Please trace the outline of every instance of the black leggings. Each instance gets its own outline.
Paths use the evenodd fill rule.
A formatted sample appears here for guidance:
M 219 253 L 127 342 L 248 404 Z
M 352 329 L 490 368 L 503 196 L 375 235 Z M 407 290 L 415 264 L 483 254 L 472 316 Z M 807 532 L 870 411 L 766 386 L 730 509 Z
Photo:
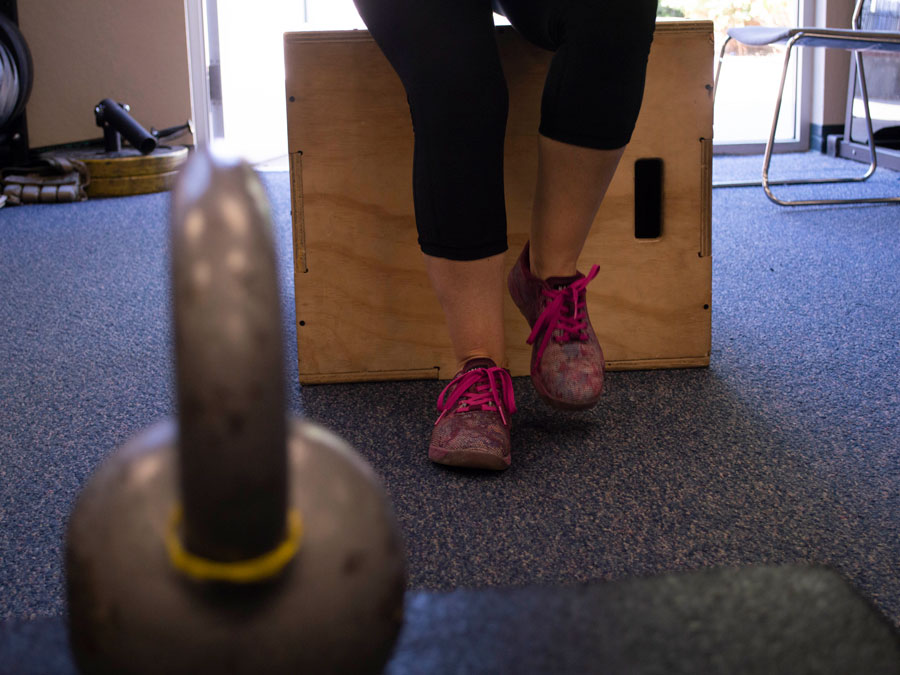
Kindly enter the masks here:
M 418 242 L 424 254 L 455 260 L 477 260 L 507 251 L 507 227 L 503 173 L 503 150 L 509 99 L 496 41 L 491 0 L 353 0 L 371 34 L 399 76 L 407 93 L 415 136 L 413 186 Z M 630 141 L 643 96 L 647 59 L 654 30 L 657 0 L 492 0 L 517 31 L 534 44 L 555 52 L 542 93 L 540 135 L 573 145 L 598 149 L 620 149 Z

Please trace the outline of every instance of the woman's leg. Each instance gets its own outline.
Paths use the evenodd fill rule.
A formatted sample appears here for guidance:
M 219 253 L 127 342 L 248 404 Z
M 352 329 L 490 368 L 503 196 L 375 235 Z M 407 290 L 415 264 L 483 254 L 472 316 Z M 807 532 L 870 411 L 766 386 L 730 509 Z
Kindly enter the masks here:
M 403 83 L 409 101 L 415 136 L 413 186 L 417 228 L 429 278 L 444 311 L 459 368 L 471 357 L 486 356 L 504 366 L 505 342 L 503 326 L 504 254 L 507 249 L 505 199 L 503 181 L 503 149 L 508 108 L 508 94 L 494 34 L 494 25 L 489 0 L 354 0 L 361 16 Z
M 458 261 L 425 255 L 427 273 L 444 311 L 457 363 L 457 371 L 461 370 L 469 359 L 477 357 L 489 357 L 499 366 L 508 368 L 505 358 L 505 335 L 503 321 L 503 303 L 506 292 L 504 276 L 505 266 L 505 252 L 485 259 L 469 261 Z
M 642 101 L 648 55 L 655 24 L 656 0 L 629 0 L 625 2 L 597 0 L 499 0 L 505 13 L 516 29 L 533 42 L 555 52 L 547 78 L 542 101 L 537 185 L 531 225 L 530 262 L 531 272 L 540 278 L 573 276 L 587 236 L 633 130 Z
M 574 276 L 579 258 L 594 220 L 625 148 L 610 150 L 599 150 L 562 143 L 540 135 L 539 140 L 539 159 L 537 185 L 532 213 L 529 256 L 531 273 L 542 279 Z

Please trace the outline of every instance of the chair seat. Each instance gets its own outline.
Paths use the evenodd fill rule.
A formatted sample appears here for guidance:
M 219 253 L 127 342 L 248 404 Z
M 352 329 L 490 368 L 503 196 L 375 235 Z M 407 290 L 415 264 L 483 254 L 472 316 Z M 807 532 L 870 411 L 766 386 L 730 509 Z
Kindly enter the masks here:
M 860 31 L 852 29 L 801 27 L 792 28 L 760 26 L 745 26 L 728 29 L 728 34 L 731 38 L 746 45 L 761 46 L 786 42 L 798 34 L 804 34 L 794 43 L 805 46 L 839 48 L 849 50 L 900 52 L 900 33 L 888 31 Z

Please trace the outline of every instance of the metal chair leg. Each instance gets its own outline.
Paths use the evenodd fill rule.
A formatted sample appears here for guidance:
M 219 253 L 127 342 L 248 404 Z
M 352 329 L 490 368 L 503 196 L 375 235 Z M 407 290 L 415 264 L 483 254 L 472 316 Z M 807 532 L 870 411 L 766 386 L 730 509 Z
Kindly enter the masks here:
M 744 181 L 712 184 L 714 188 L 727 187 L 763 187 L 768 198 L 775 203 L 784 206 L 847 204 L 870 203 L 900 203 L 900 197 L 827 200 L 783 200 L 775 197 L 769 186 L 784 185 L 801 185 L 863 182 L 873 175 L 877 167 L 877 156 L 861 52 L 854 51 L 865 112 L 871 161 L 868 170 L 861 176 L 831 179 L 801 179 L 770 181 L 768 175 L 775 139 L 776 129 L 782 103 L 784 90 L 791 54 L 796 41 L 804 35 L 800 33 L 791 38 L 787 43 L 781 80 L 769 136 L 766 147 L 761 181 Z M 714 102 L 726 44 L 732 39 L 729 37 L 720 53 L 714 88 Z
M 871 161 L 869 168 L 862 176 L 828 179 L 801 179 L 778 181 L 770 181 L 768 176 L 772 153 L 774 146 L 777 121 L 779 116 L 790 58 L 795 42 L 802 37 L 802 33 L 796 35 L 788 41 L 780 86 L 771 129 L 765 153 L 761 184 L 768 198 L 775 203 L 784 206 L 830 205 L 872 203 L 900 203 L 900 197 L 884 198 L 834 199 L 799 200 L 785 200 L 776 198 L 769 187 L 773 185 L 803 185 L 860 182 L 867 180 L 877 169 L 877 157 L 869 107 L 868 96 L 860 52 L 854 51 L 857 62 L 857 71 L 860 79 L 866 118 Z
M 724 42 L 719 54 L 714 82 L 713 92 L 712 96 L 713 100 L 713 106 L 715 106 L 716 94 L 723 61 L 726 49 L 732 39 L 731 36 L 727 36 Z

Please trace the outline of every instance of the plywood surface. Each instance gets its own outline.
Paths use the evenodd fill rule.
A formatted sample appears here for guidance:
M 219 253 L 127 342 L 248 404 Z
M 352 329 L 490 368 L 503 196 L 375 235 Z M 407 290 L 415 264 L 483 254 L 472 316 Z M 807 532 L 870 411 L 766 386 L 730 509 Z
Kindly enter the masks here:
M 453 377 L 456 364 L 441 308 L 429 283 L 417 240 L 412 197 L 413 134 L 405 93 L 397 76 L 366 31 L 285 34 L 286 88 L 291 165 L 299 371 L 301 383 Z M 651 51 L 644 104 L 632 140 L 591 231 L 577 268 L 587 274 L 595 263 L 602 270 L 586 292 L 590 315 L 611 369 L 703 366 L 709 363 L 711 298 L 710 197 L 713 44 L 711 22 L 660 22 Z M 500 28 L 497 35 L 511 96 L 505 159 L 508 232 L 507 272 L 515 262 L 528 237 L 537 166 L 537 132 L 542 88 L 551 53 L 529 44 L 510 28 Z M 664 159 L 663 233 L 659 240 L 634 239 L 633 164 L 644 156 Z M 512 376 L 529 375 L 531 348 L 525 341 L 531 330 L 508 296 L 504 310 L 508 363 Z

